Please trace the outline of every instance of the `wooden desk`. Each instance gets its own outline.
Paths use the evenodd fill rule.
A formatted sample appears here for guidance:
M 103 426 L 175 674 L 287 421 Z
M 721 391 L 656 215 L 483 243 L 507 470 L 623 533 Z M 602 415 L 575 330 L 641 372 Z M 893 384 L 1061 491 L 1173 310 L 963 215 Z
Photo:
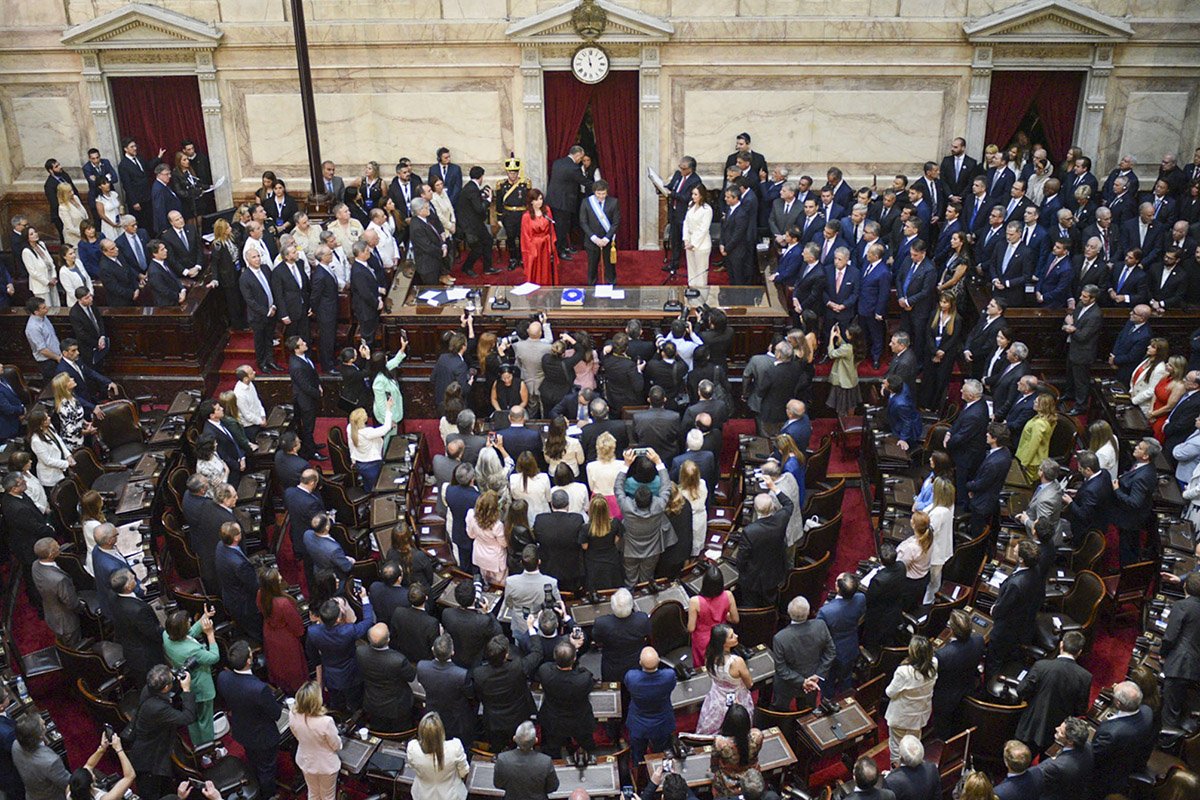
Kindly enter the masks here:
M 597 763 L 586 767 L 582 770 L 562 760 L 554 760 L 555 771 L 559 779 L 559 788 L 548 796 L 554 800 L 569 797 L 577 788 L 583 788 L 594 798 L 619 796 L 621 787 L 617 758 L 611 756 L 597 757 Z M 502 797 L 505 793 L 494 785 L 495 764 L 492 759 L 477 755 L 472 762 L 466 781 L 468 792 L 472 796 Z
M 824 758 L 843 751 L 859 742 L 868 734 L 874 731 L 878 726 L 852 696 L 842 702 L 839 710 L 831 715 L 819 716 L 813 711 L 796 721 L 800 736 L 814 760 Z
M 758 756 L 758 768 L 763 773 L 784 768 L 797 762 L 797 758 L 786 738 L 777 726 L 763 730 L 763 743 Z M 713 749 L 711 744 L 692 750 L 686 759 L 675 759 L 673 770 L 684 777 L 690 787 L 695 788 L 707 786 L 712 783 L 711 761 Z M 654 754 L 646 756 L 645 763 L 647 771 L 651 774 L 662 766 L 663 754 Z
M 661 604 L 670 601 L 679 602 L 686 609 L 689 598 L 687 592 L 678 582 L 655 594 L 642 590 L 634 595 L 634 608 L 649 614 Z M 612 614 L 610 601 L 605 600 L 597 603 L 582 601 L 574 601 L 567 604 L 568 610 L 577 625 L 581 627 L 591 627 L 600 617 Z M 512 623 L 511 609 L 505 604 L 499 611 L 498 617 L 501 622 Z
M 676 710 L 702 704 L 712 687 L 712 680 L 706 671 L 701 670 L 686 680 L 678 682 L 671 695 L 672 707 Z M 772 655 L 765 645 L 757 645 L 747 662 L 747 666 L 755 685 L 772 678 L 775 673 L 775 663 Z

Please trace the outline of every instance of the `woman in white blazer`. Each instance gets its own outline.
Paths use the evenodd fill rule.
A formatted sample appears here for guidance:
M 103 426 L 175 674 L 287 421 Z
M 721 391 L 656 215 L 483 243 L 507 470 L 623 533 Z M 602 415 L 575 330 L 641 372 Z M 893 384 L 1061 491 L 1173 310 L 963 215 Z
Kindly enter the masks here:
M 62 252 L 62 265 L 59 270 L 59 282 L 63 289 L 66 299 L 66 307 L 71 308 L 76 302 L 75 290 L 81 286 L 86 288 L 90 294 L 93 289 L 93 283 L 82 262 L 78 257 L 77 247 L 73 245 L 64 245 Z
M 29 279 L 29 288 L 32 295 L 43 299 L 51 309 L 62 306 L 58 296 L 58 278 L 53 259 L 45 245 L 41 242 L 39 233 L 32 225 L 26 228 L 26 247 L 22 253 L 22 261 Z
M 48 489 L 56 485 L 65 478 L 65 472 L 76 464 L 68 446 L 52 426 L 50 417 L 40 405 L 29 412 L 27 418 L 31 448 L 37 460 L 36 474 L 41 485 Z
M 899 745 L 902 738 L 910 734 L 920 738 L 921 731 L 930 718 L 932 711 L 932 696 L 937 677 L 937 660 L 929 640 L 922 636 L 914 636 L 910 641 L 906 658 L 896 670 L 885 692 L 890 701 L 885 716 L 889 729 L 889 747 L 892 764 L 898 766 L 900 757 Z
M 444 727 L 438 712 L 429 712 L 423 717 L 418 725 L 416 738 L 407 743 L 407 762 L 415 774 L 412 790 L 413 800 L 465 800 L 467 793 L 465 781 L 469 768 L 462 743 L 456 737 L 446 741 Z
M 694 287 L 707 287 L 707 276 L 712 245 L 710 234 L 712 219 L 712 207 L 708 204 L 706 191 L 702 185 L 698 185 L 692 189 L 691 199 L 684 221 L 682 239 L 687 260 L 688 285 Z
M 1155 337 L 1148 344 L 1146 357 L 1135 369 L 1131 377 L 1130 388 L 1131 402 L 1141 408 L 1144 415 L 1150 415 L 1154 402 L 1154 391 L 1158 384 L 1167 373 L 1167 360 L 1170 354 L 1168 341 L 1161 337 Z

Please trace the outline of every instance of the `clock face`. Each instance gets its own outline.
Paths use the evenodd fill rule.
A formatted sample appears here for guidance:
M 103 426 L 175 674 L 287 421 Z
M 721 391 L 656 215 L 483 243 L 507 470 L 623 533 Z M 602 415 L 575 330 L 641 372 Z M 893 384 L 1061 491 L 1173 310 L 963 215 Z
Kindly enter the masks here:
M 573 74 L 582 82 L 590 84 L 598 83 L 605 78 L 609 71 L 610 66 L 609 59 L 605 51 L 599 47 L 590 45 L 582 47 L 576 51 L 572 61 Z

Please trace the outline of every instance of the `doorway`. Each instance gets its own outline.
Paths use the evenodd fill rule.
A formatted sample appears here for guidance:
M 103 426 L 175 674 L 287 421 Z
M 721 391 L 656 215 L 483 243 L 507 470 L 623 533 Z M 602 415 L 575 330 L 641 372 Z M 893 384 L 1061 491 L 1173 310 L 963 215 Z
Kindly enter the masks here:
M 198 151 L 204 153 L 208 151 L 198 80 L 194 74 L 150 77 L 111 77 L 109 81 L 119 142 L 130 136 L 138 143 L 140 156 L 148 162 L 154 159 L 160 149 L 165 150 L 161 160 L 173 167 L 176 152 L 180 151 L 183 140 L 188 139 L 194 142 Z
M 547 174 L 552 163 L 566 154 L 570 147 L 577 144 L 584 148 L 601 176 L 610 186 L 610 194 L 619 201 L 621 222 L 617 234 L 617 248 L 625 250 L 637 249 L 639 216 L 639 134 L 638 75 L 637 71 L 615 71 L 597 84 L 583 84 L 569 72 L 544 72 L 544 99 L 547 151 Z
M 1046 149 L 1051 164 L 1056 164 L 1064 158 L 1073 141 L 1085 73 L 1081 71 L 997 71 L 992 73 L 985 142 L 1005 148 L 1015 144 L 1021 147 L 1024 155 L 1039 144 Z

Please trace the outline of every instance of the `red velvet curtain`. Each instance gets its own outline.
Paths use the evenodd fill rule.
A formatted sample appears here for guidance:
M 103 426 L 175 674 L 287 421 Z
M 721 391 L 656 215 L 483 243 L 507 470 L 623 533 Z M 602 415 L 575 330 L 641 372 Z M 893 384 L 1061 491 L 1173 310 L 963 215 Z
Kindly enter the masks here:
M 1061 161 L 1072 144 L 1084 73 L 1080 72 L 1066 72 L 1064 73 L 1050 73 L 1043 83 L 1035 101 L 1045 133 L 1046 143 L 1053 161 Z
M 610 185 L 610 192 L 620 203 L 621 220 L 617 236 L 618 249 L 637 250 L 639 220 L 638 207 L 639 195 L 638 170 L 639 114 L 638 73 L 631 71 L 612 72 L 605 80 L 593 87 L 591 107 L 596 139 L 598 165 L 603 177 Z
M 985 142 L 1004 148 L 1016 133 L 1021 121 L 1031 108 L 1045 78 L 1050 73 L 1014 71 L 1000 71 L 992 73 Z
M 198 82 L 196 76 L 163 76 L 148 78 L 109 78 L 119 137 L 133 137 L 139 144 L 139 156 L 147 160 L 153 159 L 160 148 L 166 150 L 162 159 L 173 166 L 175 153 L 179 150 L 183 139 L 193 139 L 199 152 L 208 152 Z
M 578 134 L 585 112 L 592 97 L 594 86 L 580 82 L 570 72 L 548 71 L 543 73 L 547 155 L 547 177 L 552 163 L 566 154 L 569 148 L 578 143 Z
M 986 143 L 1004 147 L 1016 133 L 1022 119 L 1035 105 L 1045 133 L 1046 143 L 1052 160 L 1060 160 L 1071 146 L 1083 77 L 1083 72 L 999 71 L 993 73 L 989 100 L 986 136 Z

